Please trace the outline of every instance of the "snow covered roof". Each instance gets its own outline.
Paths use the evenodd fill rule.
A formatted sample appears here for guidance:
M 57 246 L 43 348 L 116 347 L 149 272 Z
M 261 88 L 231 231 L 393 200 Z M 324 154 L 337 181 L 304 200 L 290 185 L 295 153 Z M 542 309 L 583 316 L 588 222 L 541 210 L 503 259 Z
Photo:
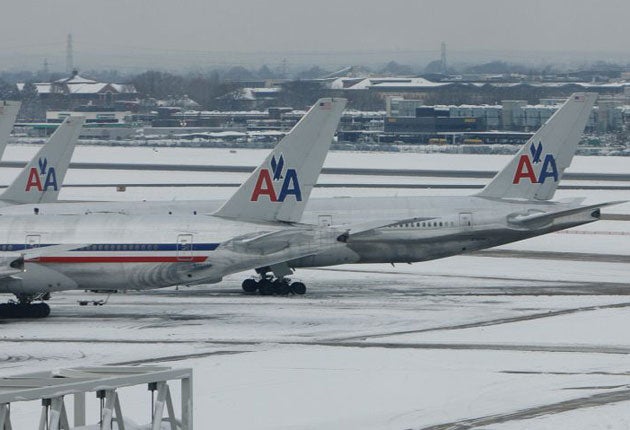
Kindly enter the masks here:
M 52 84 L 50 83 L 35 83 L 32 85 L 34 85 L 38 94 L 48 94 L 52 92 Z M 18 91 L 20 91 L 21 92 L 24 88 L 26 84 L 24 83 L 18 83 L 16 84 Z
M 68 92 L 72 94 L 93 94 L 98 93 L 104 90 L 109 84 L 92 82 L 93 83 L 85 83 L 68 85 Z
M 56 83 L 65 84 L 80 84 L 93 83 L 97 83 L 97 81 L 87 78 L 84 77 L 75 72 L 74 71 L 72 76 L 68 78 L 63 78 L 55 81 Z
M 331 84 L 331 89 L 339 89 L 362 90 L 376 88 L 404 87 L 411 88 L 434 88 L 452 85 L 452 83 L 433 82 L 421 77 L 403 78 L 405 77 L 391 77 L 365 78 L 357 81 L 357 78 L 345 77 L 334 80 Z
M 34 84 L 39 94 L 49 94 L 53 93 L 60 94 L 97 94 L 109 91 L 113 93 L 118 93 L 135 94 L 137 89 L 131 84 L 119 84 L 99 82 L 84 77 L 80 75 L 75 71 L 70 77 L 57 80 L 51 83 L 36 83 Z M 18 83 L 17 87 L 19 91 L 23 90 L 25 83 Z
M 108 84 L 119 93 L 135 93 L 137 92 L 134 85 L 132 84 L 121 84 L 111 83 L 113 84 Z
M 239 90 L 237 97 L 240 100 L 247 100 L 252 101 L 267 97 L 272 97 L 281 91 L 281 88 L 277 87 L 263 88 L 251 88 L 247 87 Z
M 335 79 L 331 83 L 331 89 L 357 90 L 378 89 L 430 89 L 454 85 L 458 85 L 471 86 L 480 88 L 486 86 L 498 88 L 533 87 L 550 88 L 560 88 L 572 85 L 587 89 L 620 89 L 630 86 L 630 82 L 616 82 L 606 83 L 584 82 L 529 82 L 525 81 L 515 82 L 491 82 L 487 81 L 479 82 L 456 82 L 452 81 L 442 82 L 434 82 L 421 77 L 369 77 L 359 78 L 347 76 Z

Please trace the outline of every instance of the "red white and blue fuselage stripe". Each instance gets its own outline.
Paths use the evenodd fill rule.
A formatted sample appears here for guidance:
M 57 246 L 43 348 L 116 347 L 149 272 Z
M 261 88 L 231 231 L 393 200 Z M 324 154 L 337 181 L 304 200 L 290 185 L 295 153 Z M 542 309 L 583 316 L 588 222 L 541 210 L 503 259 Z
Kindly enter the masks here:
M 101 243 L 82 247 L 69 251 L 64 252 L 57 256 L 52 255 L 42 256 L 29 261 L 40 263 L 157 263 L 180 262 L 203 262 L 207 260 L 208 255 L 194 255 L 199 252 L 213 251 L 220 245 L 216 243 L 178 244 L 174 243 Z M 29 249 L 53 246 L 58 244 L 42 244 L 35 246 L 23 244 L 0 244 L 0 251 L 15 252 L 25 251 Z

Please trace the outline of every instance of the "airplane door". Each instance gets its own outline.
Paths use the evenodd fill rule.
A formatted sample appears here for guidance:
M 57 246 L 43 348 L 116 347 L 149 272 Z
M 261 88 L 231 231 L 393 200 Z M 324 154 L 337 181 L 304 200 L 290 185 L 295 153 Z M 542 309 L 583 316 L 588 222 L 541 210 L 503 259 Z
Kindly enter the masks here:
M 177 251 L 177 261 L 192 261 L 193 257 L 193 234 L 180 234 L 177 238 L 177 243 L 176 247 Z
M 25 240 L 25 250 L 39 248 L 41 244 L 41 235 L 26 235 Z M 38 258 L 33 258 L 32 261 L 38 261 Z
M 460 227 L 467 228 L 472 228 L 473 224 L 473 218 L 472 213 L 460 213 L 459 215 L 459 219 Z
M 321 227 L 328 227 L 332 225 L 332 216 L 330 215 L 319 215 L 318 218 L 318 225 Z

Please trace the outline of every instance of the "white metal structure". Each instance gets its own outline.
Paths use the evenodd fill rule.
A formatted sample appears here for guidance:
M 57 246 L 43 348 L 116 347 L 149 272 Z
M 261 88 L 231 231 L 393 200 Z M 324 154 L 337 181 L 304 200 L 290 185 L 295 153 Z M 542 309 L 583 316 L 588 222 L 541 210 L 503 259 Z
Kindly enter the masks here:
M 14 402 L 41 400 L 42 404 L 38 430 L 68 430 L 86 425 L 86 393 L 94 392 L 101 401 L 100 415 L 98 420 L 98 430 L 125 430 L 123 407 L 117 392 L 120 388 L 146 384 L 151 391 L 152 413 L 150 426 L 152 430 L 167 428 L 171 430 L 193 430 L 192 369 L 173 369 L 168 367 L 150 366 L 103 366 L 99 367 L 81 367 L 39 372 L 11 377 L 0 378 L 0 430 L 13 430 L 9 408 Z M 168 381 L 181 381 L 181 417 L 176 417 Z M 69 396 L 74 396 L 73 426 L 71 426 L 64 400 Z M 166 417 L 163 416 L 166 407 Z

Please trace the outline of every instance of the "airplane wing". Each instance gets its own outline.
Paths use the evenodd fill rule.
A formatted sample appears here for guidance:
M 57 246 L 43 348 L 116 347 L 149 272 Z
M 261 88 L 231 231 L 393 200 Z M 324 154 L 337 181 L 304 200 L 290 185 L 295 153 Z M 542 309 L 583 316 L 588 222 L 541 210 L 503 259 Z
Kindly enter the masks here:
M 197 280 L 193 283 L 203 283 L 212 278 L 204 278 L 203 273 L 214 265 L 219 264 L 227 268 L 232 273 L 249 270 L 253 267 L 263 267 L 270 266 L 331 251 L 347 245 L 338 238 L 345 232 L 336 228 L 311 225 L 298 225 L 275 231 L 267 231 L 239 236 L 222 243 L 217 247 L 208 263 L 196 264 L 194 269 L 197 273 Z
M 394 220 L 377 220 L 354 224 L 336 226 L 337 229 L 344 231 L 342 235 L 337 239 L 343 242 L 347 241 L 351 237 L 359 235 L 363 233 L 369 233 L 380 228 L 384 228 L 404 224 L 409 224 L 436 219 L 433 217 L 413 217 L 415 218 L 410 218 Z
M 321 252 L 320 247 L 328 247 L 336 242 L 345 243 L 349 237 L 377 229 L 401 224 L 418 222 L 433 219 L 426 217 L 415 217 L 398 220 L 378 220 L 345 226 L 338 226 L 322 227 L 304 224 L 292 227 L 285 230 L 255 233 L 241 236 L 234 238 L 222 245 L 223 247 L 248 254 L 256 254 L 260 255 L 276 253 L 284 249 L 297 246 L 317 252 Z
M 556 219 L 573 215 L 582 214 L 590 211 L 593 218 L 597 219 L 600 217 L 599 210 L 604 207 L 625 203 L 628 201 L 613 201 L 599 204 L 590 205 L 556 211 L 554 212 L 539 212 L 524 214 L 516 214 L 507 218 L 510 224 L 528 228 L 532 228 L 536 226 L 548 224 L 549 223 Z
M 221 245 L 222 248 L 231 250 L 235 252 L 248 254 L 267 255 L 277 253 L 292 247 L 296 248 L 315 249 L 320 245 L 334 243 L 343 232 L 329 227 L 320 227 L 308 225 L 298 227 L 294 227 L 284 230 L 257 233 L 240 236 L 232 239 Z

